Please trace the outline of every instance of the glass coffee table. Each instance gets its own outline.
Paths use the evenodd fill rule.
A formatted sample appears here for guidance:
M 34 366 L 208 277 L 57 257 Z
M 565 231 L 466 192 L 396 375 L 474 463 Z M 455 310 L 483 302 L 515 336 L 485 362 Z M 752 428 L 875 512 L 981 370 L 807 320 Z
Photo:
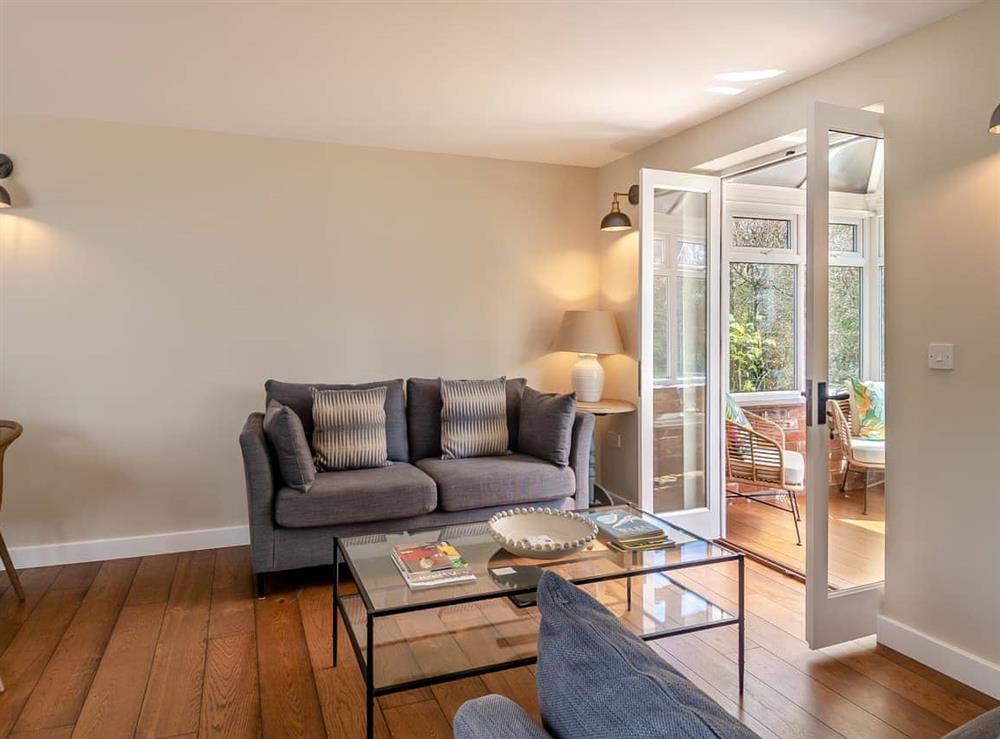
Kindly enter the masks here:
M 743 554 L 696 536 L 627 504 L 620 506 L 664 529 L 675 545 L 669 548 L 619 552 L 600 536 L 591 548 L 554 560 L 525 559 L 509 554 L 493 541 L 484 522 L 447 526 L 393 533 L 365 535 L 334 540 L 333 633 L 333 665 L 338 663 L 338 621 L 342 617 L 366 684 L 367 735 L 372 737 L 374 702 L 377 697 L 535 663 L 539 615 L 532 603 L 537 578 L 543 570 L 551 569 L 598 598 L 644 641 L 736 624 L 738 633 L 739 690 L 743 692 L 745 625 L 745 566 Z M 476 577 L 475 581 L 419 590 L 409 589 L 390 557 L 392 547 L 446 541 L 457 548 Z M 668 572 L 735 561 L 738 574 L 738 603 L 735 615 L 669 577 Z M 347 563 L 357 591 L 341 592 L 339 563 Z M 639 578 L 636 594 L 632 594 L 634 578 Z

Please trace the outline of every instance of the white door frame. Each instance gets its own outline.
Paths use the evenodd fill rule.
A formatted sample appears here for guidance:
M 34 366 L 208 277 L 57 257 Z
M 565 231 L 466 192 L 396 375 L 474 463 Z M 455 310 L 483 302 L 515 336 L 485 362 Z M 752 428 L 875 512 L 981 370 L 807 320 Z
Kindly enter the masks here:
M 807 468 L 806 637 L 811 648 L 816 649 L 875 633 L 877 616 L 884 590 L 884 582 L 847 590 L 829 591 L 828 454 L 829 433 L 819 387 L 828 381 L 828 294 L 829 154 L 829 131 L 884 138 L 881 116 L 877 113 L 816 102 L 810 112 L 807 133 L 807 234 L 806 335 L 807 417 Z
M 707 284 L 705 410 L 703 425 L 705 432 L 705 478 L 706 506 L 661 515 L 677 525 L 703 537 L 714 539 L 722 535 L 724 522 L 722 423 L 721 346 L 721 181 L 719 177 L 648 169 L 640 169 L 640 293 L 639 332 L 641 347 L 640 364 L 640 505 L 645 510 L 652 510 L 654 468 L 653 349 L 652 313 L 653 307 L 653 285 L 654 193 L 658 188 L 702 193 L 707 196 L 706 231 L 706 252 Z

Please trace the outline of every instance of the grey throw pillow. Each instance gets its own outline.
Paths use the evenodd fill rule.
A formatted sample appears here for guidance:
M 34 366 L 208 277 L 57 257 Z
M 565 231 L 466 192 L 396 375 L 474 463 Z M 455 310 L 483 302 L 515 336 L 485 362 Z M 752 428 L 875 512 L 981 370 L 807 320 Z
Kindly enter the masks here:
M 314 462 L 319 469 L 331 471 L 389 466 L 387 446 L 385 401 L 387 390 L 385 386 L 365 389 L 343 390 L 324 390 L 312 389 L 314 430 L 313 435 Z
M 529 387 L 524 392 L 521 401 L 518 446 L 519 452 L 565 467 L 569 464 L 572 439 L 572 433 L 576 412 L 576 401 L 574 393 L 567 394 L 543 393 Z
M 588 594 L 551 571 L 544 572 L 538 584 L 538 603 L 541 620 L 538 638 L 537 684 L 540 708 L 552 736 L 580 739 L 615 737 L 668 737 L 752 739 L 758 736 L 723 710 L 719 705 L 655 654 L 652 649 L 620 623 L 619 619 Z
M 290 408 L 272 400 L 267 405 L 263 425 L 264 433 L 275 450 L 281 474 L 287 486 L 307 493 L 315 481 L 316 471 L 308 441 L 301 421 L 297 414 Z
M 498 456 L 510 453 L 506 403 L 506 379 L 502 377 L 494 380 L 441 380 L 441 441 L 442 459 L 456 459 L 486 456 Z

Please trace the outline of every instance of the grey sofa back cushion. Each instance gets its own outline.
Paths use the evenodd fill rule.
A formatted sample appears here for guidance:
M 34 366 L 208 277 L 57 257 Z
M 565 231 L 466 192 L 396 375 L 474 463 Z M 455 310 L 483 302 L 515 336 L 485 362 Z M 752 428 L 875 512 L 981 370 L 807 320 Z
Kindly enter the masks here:
M 524 391 L 521 406 L 518 445 L 519 451 L 562 467 L 568 467 L 572 443 L 572 433 L 576 412 L 576 401 L 574 393 L 566 394 L 542 393 L 528 387 Z
M 268 403 L 263 422 L 263 430 L 269 442 L 275 450 L 279 468 L 285 483 L 288 487 L 307 493 L 315 481 L 316 473 L 308 438 L 305 434 L 301 419 L 288 407 L 273 400 Z
M 311 388 L 326 390 L 363 389 L 386 386 L 385 410 L 386 414 L 386 433 L 388 457 L 393 461 L 409 461 L 409 447 L 407 435 L 407 412 L 404 391 L 404 381 L 400 379 L 356 384 L 287 383 L 271 379 L 265 382 L 266 401 L 275 400 L 292 409 L 301 420 L 307 439 L 312 440 L 314 425 L 312 414 L 312 401 Z
M 411 460 L 441 457 L 441 413 L 442 403 L 440 385 L 440 378 L 412 378 L 407 380 L 406 415 L 409 438 L 409 451 Z M 506 382 L 508 435 L 510 451 L 517 451 L 516 444 L 518 434 L 521 398 L 526 384 L 526 378 L 508 378 Z
M 550 734 L 560 737 L 579 739 L 613 737 L 685 737 L 689 739 L 750 739 L 757 736 L 661 659 L 645 643 L 621 625 L 620 620 L 589 595 L 549 570 L 540 579 L 537 596 L 542 625 L 539 630 L 537 680 L 540 708 Z
M 389 465 L 386 439 L 385 386 L 375 388 L 342 390 L 322 390 L 312 389 L 314 430 L 313 435 L 314 460 L 318 469 L 330 471 L 384 467 Z
M 501 456 L 509 453 L 509 434 L 506 415 L 506 378 L 501 377 L 493 380 L 441 380 L 442 407 L 441 416 L 441 437 L 442 459 L 458 459 Z

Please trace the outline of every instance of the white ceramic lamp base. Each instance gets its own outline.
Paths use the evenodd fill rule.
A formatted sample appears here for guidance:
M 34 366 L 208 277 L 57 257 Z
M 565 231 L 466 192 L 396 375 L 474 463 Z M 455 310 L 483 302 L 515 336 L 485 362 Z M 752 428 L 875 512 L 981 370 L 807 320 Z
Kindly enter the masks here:
M 602 398 L 605 375 L 603 368 L 595 354 L 580 353 L 578 362 L 573 367 L 571 378 L 571 382 L 577 401 L 596 402 Z

